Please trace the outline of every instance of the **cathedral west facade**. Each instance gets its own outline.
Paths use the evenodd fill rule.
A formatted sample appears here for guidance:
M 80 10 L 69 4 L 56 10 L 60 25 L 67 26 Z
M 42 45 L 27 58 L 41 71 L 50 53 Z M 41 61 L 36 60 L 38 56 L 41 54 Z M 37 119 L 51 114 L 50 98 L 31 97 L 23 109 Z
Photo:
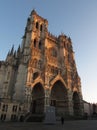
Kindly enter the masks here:
M 27 20 L 27 23 L 22 41 L 22 43 L 16 51 L 14 51 L 14 47 L 9 51 L 5 61 L 0 61 L 0 115 L 1 120 L 10 120 L 19 119 L 22 114 L 24 116 L 30 113 L 29 117 L 34 114 L 35 115 L 44 114 L 47 106 L 54 106 L 55 110 L 56 116 L 64 115 L 64 117 L 71 116 L 83 116 L 83 105 L 80 78 L 78 74 L 74 57 L 74 54 L 72 46 L 72 42 L 70 38 L 63 34 L 62 34 L 57 37 L 48 32 L 48 21 L 42 17 L 38 15 L 34 9 L 31 14 Z M 10 114 L 7 112 L 10 111 Z

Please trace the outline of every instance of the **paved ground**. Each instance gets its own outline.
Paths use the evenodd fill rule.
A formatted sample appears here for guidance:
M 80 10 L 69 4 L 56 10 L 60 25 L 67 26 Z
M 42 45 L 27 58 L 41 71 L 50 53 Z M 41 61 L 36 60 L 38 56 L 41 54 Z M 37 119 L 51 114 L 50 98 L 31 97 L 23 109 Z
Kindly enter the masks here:
M 24 122 L 13 122 L 15 123 L 7 122 L 0 122 L 0 130 L 97 130 L 97 120 L 83 120 L 79 121 L 65 121 L 63 127 L 60 122 L 59 122 L 54 125 L 46 125 L 42 123 L 38 123 Z

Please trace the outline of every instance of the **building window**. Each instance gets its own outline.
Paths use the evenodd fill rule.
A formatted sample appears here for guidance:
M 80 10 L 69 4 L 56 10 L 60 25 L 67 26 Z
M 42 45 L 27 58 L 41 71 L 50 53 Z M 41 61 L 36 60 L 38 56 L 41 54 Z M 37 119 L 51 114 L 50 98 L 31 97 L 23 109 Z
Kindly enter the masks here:
M 56 50 L 53 50 L 53 56 L 56 57 L 57 55 L 57 54 Z
M 6 118 L 6 114 L 1 114 L 1 121 L 4 121 Z
M 19 111 L 21 111 L 21 107 L 19 107 Z
M 2 110 L 3 111 L 7 112 L 8 108 L 8 105 L 5 105 L 4 103 Z
M 40 31 L 44 30 L 43 29 L 43 25 L 41 23 L 40 27 Z
M 16 112 L 17 110 L 17 106 L 15 104 L 12 109 L 13 112 Z
M 51 50 L 51 54 L 53 57 L 57 57 L 57 52 L 53 47 Z
M 35 80 L 39 75 L 38 71 L 37 73 L 36 71 L 33 75 L 33 80 Z
M 34 39 L 34 47 L 36 47 L 36 39 Z
M 39 27 L 39 23 L 37 21 L 36 23 L 36 29 L 40 28 Z
M 39 49 L 42 49 L 42 44 L 40 40 L 39 43 Z

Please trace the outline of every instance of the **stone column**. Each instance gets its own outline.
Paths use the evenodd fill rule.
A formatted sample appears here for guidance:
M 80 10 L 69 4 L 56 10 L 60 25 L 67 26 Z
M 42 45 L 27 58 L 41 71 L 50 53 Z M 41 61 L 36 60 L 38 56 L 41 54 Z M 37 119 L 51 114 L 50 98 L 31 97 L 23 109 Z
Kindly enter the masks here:
M 71 90 L 68 90 L 68 105 L 69 115 L 72 116 L 73 116 L 73 105 L 72 94 Z
M 46 112 L 46 107 L 49 106 L 50 106 L 50 94 L 49 96 L 50 91 L 49 88 L 45 88 L 45 92 L 44 105 L 44 112 Z

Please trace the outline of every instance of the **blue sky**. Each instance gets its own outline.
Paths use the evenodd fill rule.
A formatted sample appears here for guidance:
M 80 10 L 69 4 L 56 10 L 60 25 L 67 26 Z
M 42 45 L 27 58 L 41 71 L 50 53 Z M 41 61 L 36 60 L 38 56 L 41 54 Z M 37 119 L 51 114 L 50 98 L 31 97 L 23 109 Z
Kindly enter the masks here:
M 4 60 L 9 50 L 12 46 L 14 44 L 16 50 L 20 43 L 21 45 L 22 38 L 26 24 L 27 19 L 30 14 L 31 10 L 34 9 L 36 10 L 38 14 L 42 16 L 48 20 L 49 24 L 48 30 L 55 35 L 59 35 L 61 33 L 65 33 L 66 35 L 71 37 L 75 54 L 75 58 L 78 72 L 80 77 L 81 77 L 82 89 L 83 99 L 92 103 L 97 102 L 97 0 L 1 0 L 0 3 L 0 60 Z

